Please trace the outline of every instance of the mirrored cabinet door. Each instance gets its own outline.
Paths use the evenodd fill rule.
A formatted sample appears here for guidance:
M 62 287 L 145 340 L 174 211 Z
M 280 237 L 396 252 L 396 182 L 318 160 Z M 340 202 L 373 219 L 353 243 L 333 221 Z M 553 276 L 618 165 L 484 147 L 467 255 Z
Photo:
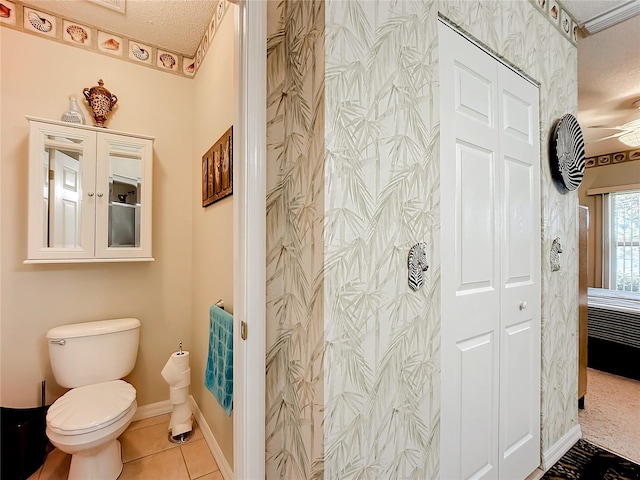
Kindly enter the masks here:
M 151 256 L 150 249 L 151 225 L 149 220 L 151 213 L 151 162 L 147 160 L 151 156 L 152 144 L 151 140 L 108 134 L 98 135 L 98 155 L 97 174 L 99 190 L 104 192 L 104 196 L 97 199 L 96 210 L 97 223 L 96 236 L 97 256 L 108 258 Z
M 98 261 L 153 261 L 151 253 L 151 213 L 153 138 L 87 126 L 71 126 L 62 122 L 44 120 L 27 117 L 30 121 L 29 160 L 29 234 L 27 263 Z
M 95 135 L 91 132 L 79 131 L 73 128 L 36 123 L 32 123 L 30 135 L 30 150 L 35 160 L 30 165 L 29 247 L 30 257 L 43 259 L 50 258 L 91 258 L 94 254 L 94 209 L 95 199 L 93 186 L 95 182 Z

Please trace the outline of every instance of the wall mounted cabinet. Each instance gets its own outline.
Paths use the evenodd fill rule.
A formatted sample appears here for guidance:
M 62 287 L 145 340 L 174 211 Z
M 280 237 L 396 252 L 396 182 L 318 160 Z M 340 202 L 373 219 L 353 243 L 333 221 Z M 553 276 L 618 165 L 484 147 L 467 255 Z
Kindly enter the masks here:
M 95 127 L 27 117 L 30 125 L 29 148 L 29 210 L 27 263 L 111 262 L 116 261 L 152 261 L 151 242 L 153 137 L 113 131 Z

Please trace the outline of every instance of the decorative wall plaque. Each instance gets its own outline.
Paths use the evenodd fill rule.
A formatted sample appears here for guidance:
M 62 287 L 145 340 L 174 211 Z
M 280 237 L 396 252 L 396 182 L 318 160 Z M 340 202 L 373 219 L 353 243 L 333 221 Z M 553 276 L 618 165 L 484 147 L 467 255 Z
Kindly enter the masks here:
M 408 283 L 410 288 L 414 291 L 419 290 L 424 284 L 425 279 L 424 272 L 426 272 L 428 268 L 425 250 L 427 244 L 423 243 L 416 243 L 410 250 L 408 260 Z
M 553 135 L 550 155 L 552 171 L 554 178 L 558 181 L 568 190 L 572 191 L 578 188 L 583 178 L 585 167 L 585 148 L 584 141 L 580 127 L 576 118 L 570 114 L 566 114 L 557 123 Z

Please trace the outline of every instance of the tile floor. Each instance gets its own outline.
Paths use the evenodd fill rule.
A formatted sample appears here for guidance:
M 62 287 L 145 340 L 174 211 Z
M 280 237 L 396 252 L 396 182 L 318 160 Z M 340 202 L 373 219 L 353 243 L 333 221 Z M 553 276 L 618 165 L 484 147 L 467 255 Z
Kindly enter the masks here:
M 220 470 L 212 455 L 200 430 L 194 422 L 194 436 L 189 442 L 179 445 L 169 442 L 167 436 L 170 414 L 134 421 L 118 439 L 121 443 L 124 468 L 118 480 L 156 480 L 160 479 L 183 480 L 224 480 Z M 43 466 L 27 480 L 66 480 L 70 463 L 70 456 L 55 449 L 49 453 Z

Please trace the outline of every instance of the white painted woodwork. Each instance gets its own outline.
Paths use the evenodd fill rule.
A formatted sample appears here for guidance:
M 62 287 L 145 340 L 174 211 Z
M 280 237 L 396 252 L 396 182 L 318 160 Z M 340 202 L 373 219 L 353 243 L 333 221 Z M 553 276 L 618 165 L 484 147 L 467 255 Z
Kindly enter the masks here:
M 540 234 L 538 88 L 441 22 L 439 26 L 440 41 L 441 227 L 442 263 L 441 282 L 442 318 L 441 347 L 442 353 L 441 478 L 472 479 L 524 479 L 539 465 L 540 455 Z
M 500 411 L 500 478 L 524 478 L 540 465 L 540 380 L 541 358 L 541 244 L 539 94 L 538 88 L 499 62 L 500 143 L 503 175 L 502 193 L 503 197 L 501 318 Z
M 28 243 L 26 263 L 61 263 L 113 261 L 151 261 L 152 161 L 153 137 L 113 131 L 105 132 L 102 128 L 27 117 L 30 124 L 29 149 L 29 204 Z M 123 162 L 134 160 L 140 162 L 140 178 L 131 181 L 141 185 L 137 200 L 141 204 L 139 247 L 110 247 L 108 243 L 109 213 L 109 165 L 113 160 Z
M 79 129 L 69 124 L 54 124 L 30 119 L 29 152 L 28 253 L 27 261 L 54 259 L 92 259 L 94 255 L 94 206 L 93 188 L 88 187 L 95 184 L 96 142 L 95 133 L 85 129 Z M 50 238 L 50 230 L 62 225 L 62 220 L 56 225 L 57 220 L 62 214 L 62 209 L 55 206 L 56 197 L 60 197 L 56 192 L 56 184 L 63 180 L 64 171 L 56 151 L 66 152 L 70 156 L 79 157 L 78 174 L 78 190 L 81 196 L 78 200 L 78 208 L 80 223 L 75 240 L 75 247 L 66 247 L 58 243 L 61 239 Z M 54 175 L 54 182 L 49 185 L 48 178 L 50 174 Z
M 234 189 L 234 241 L 235 247 L 234 278 L 234 332 L 240 332 L 240 322 L 247 322 L 247 337 L 244 341 L 240 335 L 234 335 L 234 462 L 234 479 L 265 479 L 265 455 L 266 329 L 266 247 L 265 243 L 266 229 L 266 70 L 267 2 L 241 0 L 237 3 L 235 32 L 236 52 L 235 61 L 237 130 L 234 126 L 234 154 L 239 161 L 233 161 Z
M 120 135 L 108 133 L 99 133 L 97 141 L 96 204 L 96 258 L 138 258 L 151 257 L 151 225 L 152 203 L 151 193 L 152 175 L 152 141 L 146 138 L 124 137 Z M 132 184 L 140 185 L 138 193 L 140 208 L 137 208 L 141 215 L 139 222 L 139 247 L 113 247 L 108 244 L 109 208 L 109 179 L 114 177 Z M 114 165 L 118 167 L 118 175 L 114 174 Z M 134 163 L 139 168 L 130 168 Z

